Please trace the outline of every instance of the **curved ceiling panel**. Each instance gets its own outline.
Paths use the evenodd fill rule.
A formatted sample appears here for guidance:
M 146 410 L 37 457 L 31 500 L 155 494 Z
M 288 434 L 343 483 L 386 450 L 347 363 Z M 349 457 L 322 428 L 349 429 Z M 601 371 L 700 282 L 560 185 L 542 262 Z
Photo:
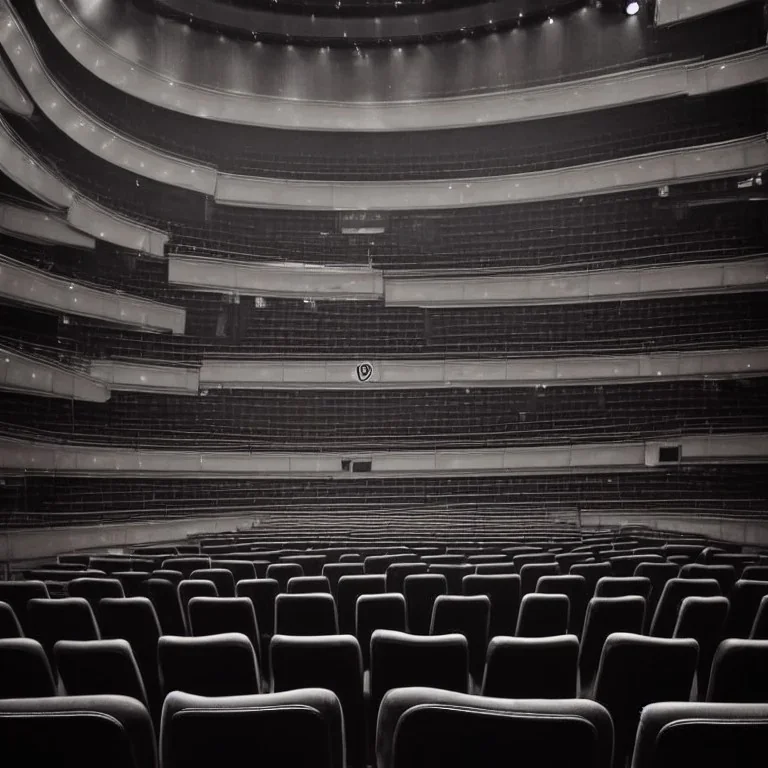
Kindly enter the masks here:
M 375 107 L 385 104 L 483 94 L 555 83 L 690 58 L 723 56 L 759 46 L 765 42 L 752 9 L 742 9 L 715 23 L 706 19 L 681 33 L 676 26 L 660 32 L 637 18 L 604 16 L 596 9 L 584 9 L 553 23 L 461 42 L 356 51 L 246 42 L 209 34 L 141 11 L 132 3 L 104 0 L 96 4 L 76 0 L 37 0 L 16 5 L 31 24 L 38 8 L 49 28 L 70 53 L 99 77 L 141 98 L 156 99 L 159 106 L 232 122 L 307 128 L 318 127 L 308 105 Z M 207 104 L 196 105 L 189 99 L 201 90 L 228 96 L 211 110 Z M 302 107 L 302 124 L 292 118 L 299 101 Z M 383 119 L 373 114 L 373 130 Z M 346 112 L 336 109 L 335 120 L 340 120 Z M 147 94 L 141 93 L 149 81 L 154 84 Z M 192 94 L 184 93 L 185 84 L 193 87 Z M 249 107 L 241 103 L 259 97 Z M 156 92 L 160 81 L 167 87 Z

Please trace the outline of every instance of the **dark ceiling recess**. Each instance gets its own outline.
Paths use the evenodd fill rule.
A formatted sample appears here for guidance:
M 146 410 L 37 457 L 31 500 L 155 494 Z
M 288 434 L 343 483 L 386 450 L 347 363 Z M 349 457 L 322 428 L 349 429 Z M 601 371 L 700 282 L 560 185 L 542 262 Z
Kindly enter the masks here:
M 257 10 L 268 10 L 283 13 L 310 14 L 332 16 L 373 16 L 418 14 L 452 10 L 487 4 L 487 0 L 206 0 L 207 4 L 248 11 Z M 563 0 L 512 0 L 506 4 L 509 9 L 514 5 L 516 11 L 521 12 L 525 15 L 546 14 L 563 4 Z M 588 4 L 588 0 L 583 0 L 577 4 L 584 5 Z M 164 4 L 164 0 L 159 0 L 159 4 Z
M 304 42 L 322 42 L 331 45 L 389 45 L 396 42 L 420 42 L 457 39 L 479 33 L 534 25 L 555 17 L 567 15 L 590 4 L 584 0 L 437 0 L 255 0 L 236 4 L 219 0 L 153 0 L 152 7 L 154 12 L 203 30 L 250 40 Z M 140 7 L 146 4 L 135 0 Z

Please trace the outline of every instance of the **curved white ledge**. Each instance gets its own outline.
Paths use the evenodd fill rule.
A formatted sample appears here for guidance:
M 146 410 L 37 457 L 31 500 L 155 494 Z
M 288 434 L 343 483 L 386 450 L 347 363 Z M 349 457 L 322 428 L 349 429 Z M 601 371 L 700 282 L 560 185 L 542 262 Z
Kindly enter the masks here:
M 198 395 L 199 391 L 199 369 L 104 360 L 90 362 L 89 375 L 93 378 L 106 383 L 110 390 L 127 391 L 148 391 L 161 393 Z
M 657 26 L 662 26 L 685 21 L 723 11 L 736 6 L 744 4 L 753 0 L 656 0 L 654 15 L 654 21 Z
M 6 0 L 0 1 L 0 43 L 14 66 L 20 78 L 45 116 L 83 148 L 111 163 L 138 175 L 212 196 L 216 183 L 216 172 L 214 168 L 198 163 L 187 162 L 133 141 L 113 131 L 72 102 L 66 93 L 57 86 L 52 76 L 44 66 L 36 48 L 19 22 Z
M 685 149 L 664 151 L 608 161 L 540 172 L 491 177 L 426 181 L 371 182 L 334 182 L 279 180 L 219 173 L 215 198 L 217 203 L 236 206 L 309 210 L 401 210 L 474 207 L 566 198 L 650 187 L 678 182 L 723 177 L 750 170 L 762 169 L 768 165 L 768 143 L 763 135 Z
M 762 291 L 768 289 L 768 257 L 746 261 L 617 270 L 599 270 L 530 276 L 487 276 L 435 279 L 386 279 L 385 284 L 385 304 L 390 305 L 430 307 L 501 306 L 575 303 L 670 297 L 682 294 L 687 296 L 729 292 Z
M 20 239 L 46 244 L 58 244 L 87 249 L 95 249 L 95 239 L 71 227 L 65 218 L 49 212 L 0 203 L 0 230 Z
M 11 112 L 26 117 L 30 117 L 34 111 L 34 105 L 31 99 L 25 93 L 15 80 L 9 71 L 4 61 L 0 59 L 0 107 L 5 111 Z
M 45 396 L 96 402 L 106 402 L 109 398 L 109 389 L 104 383 L 75 370 L 63 366 L 59 366 L 47 360 L 22 354 L 9 348 L 0 347 L 0 389 L 28 393 Z
M 350 473 L 341 469 L 342 459 L 366 458 L 372 462 L 371 472 L 365 477 L 456 475 L 494 475 L 608 471 L 649 468 L 658 465 L 659 447 L 673 444 L 681 448 L 682 464 L 738 462 L 768 462 L 768 434 L 733 434 L 726 435 L 683 437 L 670 441 L 615 442 L 518 448 L 372 452 L 363 454 L 325 453 L 216 452 L 210 453 L 66 446 L 0 438 L 0 471 L 6 474 L 53 473 L 64 476 L 87 475 L 225 477 L 251 476 L 270 477 L 314 477 L 349 478 Z
M 294 298 L 355 299 L 368 300 L 382 297 L 384 293 L 382 271 L 364 267 L 330 267 L 306 264 L 243 262 L 181 255 L 168 257 L 168 282 L 200 291 L 229 292 L 248 295 Z
M 629 384 L 658 381 L 681 380 L 725 379 L 764 375 L 768 370 L 768 348 L 717 351 L 552 358 L 469 360 L 418 360 L 296 361 L 271 360 L 251 361 L 227 360 L 206 360 L 198 371 L 200 389 L 321 389 L 330 390 L 504 387 L 599 384 Z M 111 382 L 127 364 L 117 361 L 91 365 L 91 375 Z M 142 366 L 146 376 L 151 377 L 152 366 Z M 108 378 L 101 373 L 106 368 L 112 372 Z
M 67 219 L 72 226 L 99 239 L 133 250 L 159 257 L 164 257 L 164 249 L 169 237 L 166 233 L 126 218 L 77 194 L 67 212 Z
M 136 297 L 94 288 L 49 274 L 0 255 L 0 296 L 11 301 L 42 308 L 59 313 L 90 317 L 152 331 L 170 331 L 174 333 L 183 333 L 185 324 L 185 310 L 180 308 Z
M 0 170 L 44 202 L 60 208 L 66 208 L 67 220 L 72 227 L 82 232 L 123 247 L 137 250 L 160 257 L 164 256 L 164 246 L 168 239 L 167 234 L 126 218 L 76 194 L 42 163 L 36 157 L 30 150 L 19 142 L 6 122 L 0 116 Z
M 73 199 L 74 191 L 46 167 L 33 158 L 26 148 L 17 141 L 4 118 L 0 117 L 0 170 L 19 185 L 44 202 L 58 208 L 67 208 Z
M 176 76 L 146 68 L 136 57 L 128 58 L 129 52 L 118 53 L 78 20 L 60 0 L 35 0 L 41 15 L 62 46 L 83 66 L 105 82 L 151 104 L 186 114 L 212 120 L 283 129 L 342 131 L 388 131 L 433 130 L 511 122 L 603 108 L 694 93 L 701 82 L 701 68 L 713 74 L 706 88 L 711 91 L 766 79 L 768 53 L 763 49 L 697 65 L 688 63 L 652 67 L 549 86 L 449 98 L 406 102 L 325 102 L 276 98 L 254 93 L 226 92 L 179 81 Z M 730 85 L 715 75 L 727 71 Z

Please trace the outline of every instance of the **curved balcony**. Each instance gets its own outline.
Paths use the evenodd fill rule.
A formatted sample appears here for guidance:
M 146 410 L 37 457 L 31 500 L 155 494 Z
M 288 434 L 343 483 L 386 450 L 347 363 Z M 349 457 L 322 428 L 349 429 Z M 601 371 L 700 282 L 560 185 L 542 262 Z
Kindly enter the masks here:
M 86 320 L 59 328 L 60 339 L 81 356 L 92 360 L 110 358 L 149 362 L 198 365 L 205 360 L 231 360 L 292 359 L 321 361 L 358 359 L 358 363 L 387 359 L 428 360 L 546 359 L 579 355 L 626 355 L 768 346 L 768 315 L 765 311 L 765 293 L 752 293 L 575 305 L 446 309 L 435 308 L 385 307 L 379 302 L 322 302 L 315 304 L 270 298 L 262 308 L 244 300 L 235 305 L 211 294 L 189 294 L 186 302 L 187 322 L 185 335 L 175 337 L 120 331 Z
M 768 378 L 729 381 L 657 381 L 641 384 L 546 385 L 541 388 L 472 388 L 333 391 L 325 390 L 208 390 L 204 395 L 113 392 L 108 402 L 98 405 L 15 393 L 4 396 L 0 417 L 0 429 L 8 436 L 82 446 L 203 451 L 390 451 L 406 449 L 460 449 L 631 441 L 735 433 L 768 432 Z
M 429 105 L 428 117 L 434 122 L 469 118 L 468 125 L 505 107 L 488 105 L 506 100 L 514 89 L 588 78 L 650 65 L 701 57 L 712 58 L 741 52 L 765 44 L 760 9 L 752 5 L 712 18 L 667 29 L 662 35 L 638 16 L 605 30 L 600 10 L 585 9 L 552 23 L 464 41 L 402 48 L 388 47 L 357 53 L 353 50 L 328 50 L 230 40 L 199 31 L 116 0 L 101 0 L 98 6 L 82 5 L 76 0 L 37 0 L 17 3 L 18 11 L 32 22 L 35 4 L 51 31 L 84 68 L 126 92 L 162 107 L 216 120 L 283 127 L 334 129 L 345 124 L 349 130 L 409 129 L 395 114 L 402 111 L 414 116 L 419 100 L 450 99 L 436 115 L 437 102 Z M 470 94 L 479 96 L 467 106 L 453 97 Z M 522 108 L 521 100 L 513 100 L 511 113 Z M 506 94 L 486 100 L 494 91 Z

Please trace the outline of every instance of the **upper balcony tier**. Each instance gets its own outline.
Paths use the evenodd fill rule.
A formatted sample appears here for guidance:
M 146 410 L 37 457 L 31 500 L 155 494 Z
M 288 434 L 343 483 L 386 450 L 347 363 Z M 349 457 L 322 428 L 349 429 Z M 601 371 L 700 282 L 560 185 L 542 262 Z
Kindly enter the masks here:
M 559 83 L 699 57 L 714 58 L 765 44 L 764 22 L 758 2 L 670 27 L 658 28 L 649 13 L 628 17 L 587 7 L 548 17 L 516 18 L 520 28 L 423 45 L 390 45 L 393 34 L 386 37 L 384 46 L 362 50 L 275 44 L 259 40 L 259 29 L 249 28 L 248 40 L 236 40 L 190 27 L 188 14 L 182 22 L 156 17 L 155 8 L 114 0 L 13 0 L 20 12 L 32 14 L 34 5 L 42 11 L 48 26 L 75 57 L 100 78 L 161 107 L 194 113 L 203 106 L 211 119 L 290 126 L 314 125 L 328 107 L 383 107 L 379 123 L 391 120 L 383 113 L 397 111 L 395 103 L 489 94 Z M 474 102 L 477 117 L 485 112 L 483 99 Z M 337 109 L 333 111 L 337 119 L 351 110 Z

